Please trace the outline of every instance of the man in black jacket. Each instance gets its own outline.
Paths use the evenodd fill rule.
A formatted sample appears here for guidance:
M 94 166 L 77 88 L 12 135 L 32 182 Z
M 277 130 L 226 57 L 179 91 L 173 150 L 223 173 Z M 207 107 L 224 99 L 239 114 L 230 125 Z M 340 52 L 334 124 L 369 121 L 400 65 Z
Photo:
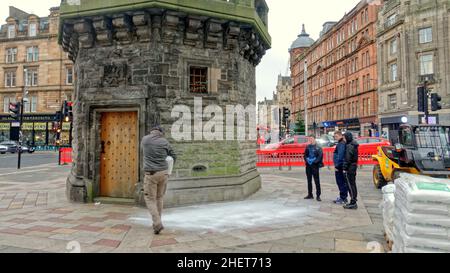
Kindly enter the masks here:
M 356 180 L 358 157 L 358 148 L 359 144 L 353 139 L 352 133 L 346 132 L 344 136 L 346 141 L 346 147 L 345 158 L 343 166 L 343 170 L 347 183 L 348 188 L 351 198 L 351 202 L 343 207 L 346 209 L 357 209 L 357 191 Z
M 312 192 L 312 179 L 314 176 L 314 180 L 316 187 L 316 200 L 320 202 L 321 200 L 320 196 L 321 194 L 320 180 L 319 171 L 323 166 L 323 153 L 322 148 L 317 145 L 316 141 L 314 136 L 310 136 L 312 137 L 312 144 L 308 145 L 305 151 L 304 157 L 306 165 L 306 170 L 308 186 L 308 196 L 305 197 L 305 199 L 314 199 Z
M 338 186 L 340 194 L 338 198 L 332 202 L 336 203 L 334 204 L 339 204 L 343 205 L 348 203 L 347 199 L 348 195 L 347 183 L 343 171 L 343 166 L 345 158 L 346 143 L 343 135 L 341 131 L 336 131 L 334 134 L 334 139 L 338 142 L 335 148 L 333 156 L 333 160 L 335 168 L 335 174 L 336 182 Z

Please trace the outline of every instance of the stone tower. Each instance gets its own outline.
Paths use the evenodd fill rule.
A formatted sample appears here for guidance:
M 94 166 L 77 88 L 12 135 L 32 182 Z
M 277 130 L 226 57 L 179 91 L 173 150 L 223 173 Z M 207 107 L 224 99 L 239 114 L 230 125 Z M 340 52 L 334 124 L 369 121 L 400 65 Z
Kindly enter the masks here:
M 268 8 L 264 0 L 126 0 L 63 0 L 61 6 L 60 43 L 75 63 L 76 82 L 74 95 L 73 166 L 67 182 L 67 194 L 69 199 L 76 202 L 90 202 L 94 200 L 142 202 L 142 153 L 139 148 L 139 143 L 143 136 L 148 134 L 153 125 L 162 125 L 178 156 L 173 173 L 169 181 L 165 204 L 169 206 L 242 199 L 257 191 L 261 187 L 260 177 L 255 167 L 256 131 L 254 140 L 250 137 L 256 129 L 256 121 L 248 115 L 238 116 L 232 120 L 233 135 L 242 128 L 246 133 L 246 139 L 226 138 L 225 126 L 222 134 L 218 126 L 214 128 L 215 139 L 206 139 L 202 134 L 212 117 L 217 118 L 218 111 L 211 115 L 211 105 L 228 114 L 230 106 L 240 105 L 254 116 L 256 99 L 255 68 L 270 45 L 267 22 Z M 183 138 L 173 134 L 174 127 L 180 122 L 184 124 L 182 132 Z M 174 109 L 184 109 L 180 113 Z

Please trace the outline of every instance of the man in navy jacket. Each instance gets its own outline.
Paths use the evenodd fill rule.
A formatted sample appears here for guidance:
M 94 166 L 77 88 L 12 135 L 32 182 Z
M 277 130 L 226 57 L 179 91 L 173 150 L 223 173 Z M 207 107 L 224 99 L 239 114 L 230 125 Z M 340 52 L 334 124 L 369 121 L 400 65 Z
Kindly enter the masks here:
M 320 168 L 324 167 L 323 160 L 323 152 L 321 147 L 317 145 L 316 141 L 315 136 L 311 135 L 312 143 L 308 145 L 305 151 L 304 157 L 306 166 L 306 170 L 308 187 L 308 194 L 304 199 L 313 199 L 312 179 L 314 178 L 316 189 L 316 200 L 321 202 L 321 197 L 320 199 L 321 193 L 320 178 L 319 171 L 320 173 Z
M 339 189 L 340 195 L 337 199 L 332 202 L 342 205 L 348 203 L 348 190 L 343 171 L 343 167 L 345 159 L 346 145 L 345 139 L 340 131 L 336 131 L 334 135 L 334 139 L 338 142 L 334 152 L 333 159 L 334 164 L 335 168 L 335 176 L 337 185 Z

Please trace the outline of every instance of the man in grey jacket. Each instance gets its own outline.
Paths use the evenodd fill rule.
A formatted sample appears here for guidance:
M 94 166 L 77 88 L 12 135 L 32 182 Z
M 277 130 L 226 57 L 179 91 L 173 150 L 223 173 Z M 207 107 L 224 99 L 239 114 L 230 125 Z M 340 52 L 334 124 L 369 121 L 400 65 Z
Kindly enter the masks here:
M 154 233 L 159 234 L 164 228 L 161 221 L 164 195 L 166 191 L 168 176 L 169 176 L 168 169 L 168 164 L 166 159 L 169 155 L 176 161 L 176 155 L 168 141 L 164 137 L 164 130 L 159 126 L 155 126 L 148 135 L 143 138 L 141 143 L 141 147 L 143 151 L 145 176 L 144 183 L 144 198 L 147 206 L 152 216 Z

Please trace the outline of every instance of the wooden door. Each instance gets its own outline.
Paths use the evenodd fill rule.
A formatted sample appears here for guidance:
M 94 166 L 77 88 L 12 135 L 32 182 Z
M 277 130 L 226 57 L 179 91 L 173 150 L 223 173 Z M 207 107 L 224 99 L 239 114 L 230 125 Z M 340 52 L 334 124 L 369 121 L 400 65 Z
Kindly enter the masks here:
M 101 142 L 102 150 L 101 154 L 100 179 L 100 195 L 103 197 L 126 198 L 134 198 L 135 184 L 138 182 L 138 163 L 137 156 L 139 147 L 137 137 L 138 128 L 137 123 L 137 112 L 106 112 L 101 114 Z

